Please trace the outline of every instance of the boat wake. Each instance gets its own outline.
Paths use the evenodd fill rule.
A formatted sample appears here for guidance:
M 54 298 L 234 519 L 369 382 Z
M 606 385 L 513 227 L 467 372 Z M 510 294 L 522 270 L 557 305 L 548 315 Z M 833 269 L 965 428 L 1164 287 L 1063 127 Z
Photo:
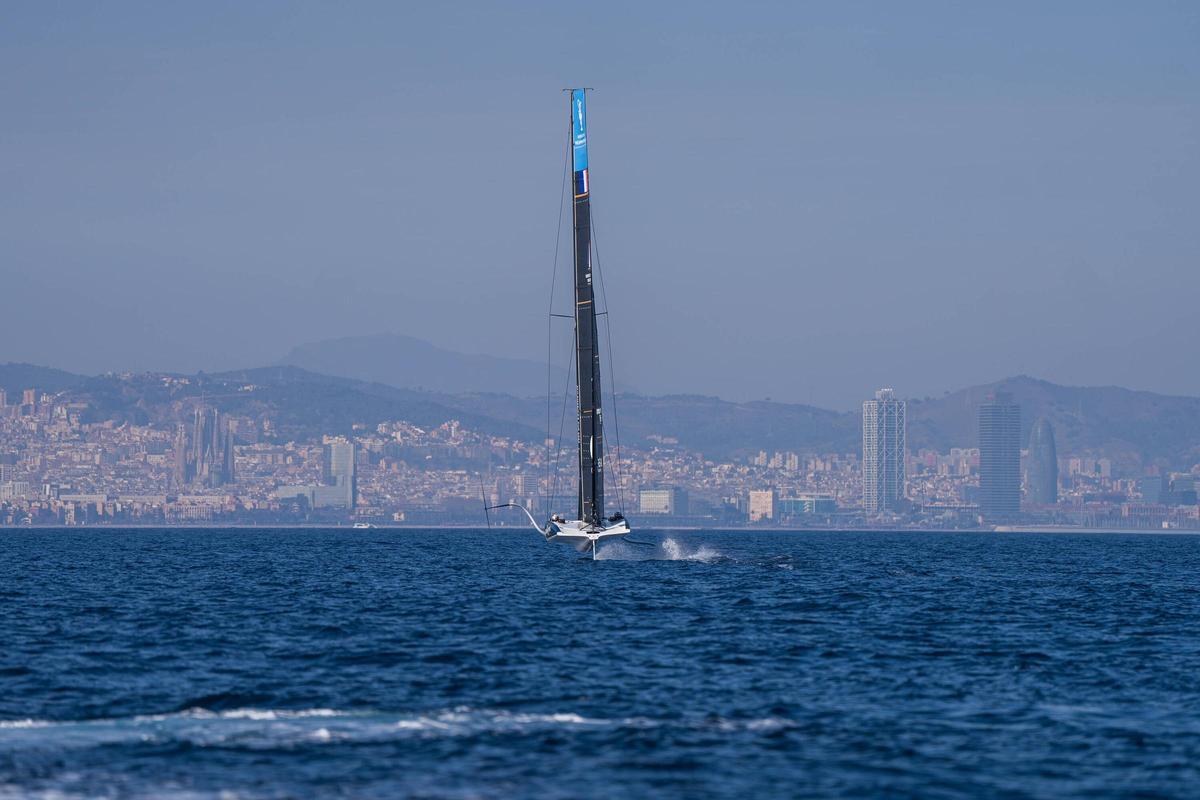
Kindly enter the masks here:
M 601 546 L 597 552 L 597 560 L 643 561 L 650 560 L 691 561 L 710 563 L 724 558 L 722 553 L 706 545 L 690 548 L 672 538 L 666 538 L 657 544 L 656 548 L 648 548 L 621 541 L 612 542 Z

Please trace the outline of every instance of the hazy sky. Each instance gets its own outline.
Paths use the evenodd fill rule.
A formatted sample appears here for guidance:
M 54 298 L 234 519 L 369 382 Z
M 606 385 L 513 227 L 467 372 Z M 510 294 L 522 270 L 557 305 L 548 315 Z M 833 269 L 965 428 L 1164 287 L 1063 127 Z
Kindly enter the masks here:
M 78 370 L 231 368 L 273 362 L 298 342 L 394 330 L 468 352 L 544 359 L 547 304 L 567 119 L 564 85 L 597 86 L 590 102 L 592 189 L 620 374 L 643 391 L 704 393 L 850 407 L 880 385 L 917 397 L 1022 372 L 1057 381 L 1200 394 L 1200 323 L 1200 3 L 796 3 L 172 3 L 5 3 L 0 19 L 0 361 L 23 360 Z

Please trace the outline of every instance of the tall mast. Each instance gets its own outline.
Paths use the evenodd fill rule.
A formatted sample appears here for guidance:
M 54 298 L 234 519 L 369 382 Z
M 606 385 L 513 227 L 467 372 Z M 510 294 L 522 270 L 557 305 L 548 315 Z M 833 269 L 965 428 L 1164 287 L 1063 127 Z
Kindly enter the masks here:
M 573 196 L 575 291 L 575 335 L 576 343 L 579 461 L 579 519 L 590 524 L 604 525 L 603 452 L 601 400 L 600 356 L 592 279 L 590 203 L 587 146 L 585 89 L 573 89 L 571 93 L 571 129 L 573 156 Z

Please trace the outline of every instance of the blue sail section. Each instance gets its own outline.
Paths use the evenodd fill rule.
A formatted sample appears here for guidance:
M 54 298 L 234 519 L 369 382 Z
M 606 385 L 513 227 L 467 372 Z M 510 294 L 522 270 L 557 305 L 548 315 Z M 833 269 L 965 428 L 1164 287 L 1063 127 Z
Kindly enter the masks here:
M 585 90 L 576 88 L 572 93 L 571 113 L 572 119 L 572 144 L 573 148 L 574 192 L 576 196 L 588 193 L 588 165 L 587 142 L 586 109 Z

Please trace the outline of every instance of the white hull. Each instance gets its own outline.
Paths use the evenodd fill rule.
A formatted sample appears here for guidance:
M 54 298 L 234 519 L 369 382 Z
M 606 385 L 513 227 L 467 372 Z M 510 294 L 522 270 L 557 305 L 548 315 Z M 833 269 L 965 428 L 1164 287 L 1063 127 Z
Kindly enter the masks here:
M 591 552 L 594 559 L 596 555 L 596 549 L 603 540 L 618 537 L 623 537 L 631 533 L 631 528 L 625 519 L 618 517 L 617 521 L 606 526 L 592 524 L 579 520 L 565 520 L 555 517 L 540 527 L 529 510 L 515 503 L 508 503 L 487 507 L 488 510 L 499 508 L 517 508 L 525 514 L 533 528 L 539 531 L 548 542 L 567 543 L 581 552 Z
M 627 536 L 631 531 L 627 521 L 621 520 L 606 527 L 591 525 L 579 520 L 558 522 L 554 521 L 547 522 L 543 533 L 548 541 L 569 544 L 581 552 L 591 551 L 594 557 L 599 543 L 606 539 Z

